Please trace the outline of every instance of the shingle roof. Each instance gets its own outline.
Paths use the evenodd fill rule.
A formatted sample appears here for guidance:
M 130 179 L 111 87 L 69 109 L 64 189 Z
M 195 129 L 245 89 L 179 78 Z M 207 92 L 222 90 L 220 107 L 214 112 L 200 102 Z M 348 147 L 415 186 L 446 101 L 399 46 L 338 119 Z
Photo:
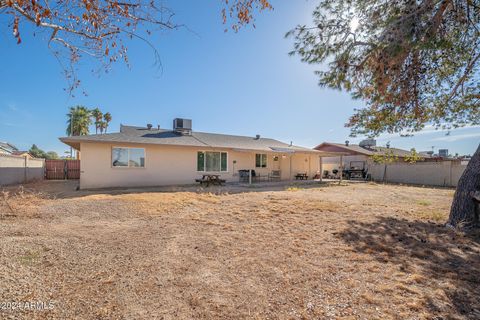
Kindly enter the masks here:
M 0 140 L 0 148 L 7 151 L 12 152 L 18 150 L 15 146 L 7 142 L 1 142 Z
M 29 154 L 29 151 L 25 151 L 18 150 L 14 151 L 13 150 L 12 155 L 18 155 Z
M 271 152 L 304 152 L 321 154 L 321 152 L 303 147 L 292 145 L 268 138 L 258 138 L 252 137 L 200 132 L 193 131 L 191 135 L 182 135 L 173 131 L 169 130 L 148 129 L 143 127 L 121 126 L 120 132 L 114 133 L 100 134 L 81 136 L 61 137 L 61 141 L 79 150 L 80 142 L 98 142 L 121 143 L 130 143 L 149 144 L 202 147 L 223 148 L 228 148 L 242 150 L 251 150 Z
M 353 154 L 361 154 L 369 156 L 376 154 L 380 155 L 385 154 L 386 150 L 393 152 L 393 155 L 400 157 L 410 156 L 411 152 L 406 150 L 395 148 L 390 147 L 390 148 L 378 146 L 372 146 L 367 148 L 356 145 L 350 144 L 347 146 L 346 144 L 325 142 L 314 148 L 317 150 L 322 151 L 333 151 L 327 147 L 332 146 L 336 148 L 344 150 Z M 428 157 L 423 155 L 422 155 L 422 157 Z

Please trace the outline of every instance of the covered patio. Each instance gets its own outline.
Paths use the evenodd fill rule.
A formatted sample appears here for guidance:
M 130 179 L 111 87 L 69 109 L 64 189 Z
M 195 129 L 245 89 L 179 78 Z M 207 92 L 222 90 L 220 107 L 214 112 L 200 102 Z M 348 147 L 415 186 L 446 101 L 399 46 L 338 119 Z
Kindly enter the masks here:
M 268 183 L 289 182 L 298 180 L 303 181 L 322 181 L 322 158 L 329 157 L 342 156 L 344 153 L 336 152 L 328 152 L 313 150 L 292 150 L 292 148 L 271 148 L 272 151 L 265 153 L 266 159 L 259 159 L 259 154 L 252 153 L 252 150 L 238 149 L 234 149 L 235 152 L 244 153 L 257 158 L 254 159 L 255 167 L 249 168 L 245 167 L 234 169 L 234 175 L 238 176 L 238 182 L 249 184 L 257 183 L 268 184 Z

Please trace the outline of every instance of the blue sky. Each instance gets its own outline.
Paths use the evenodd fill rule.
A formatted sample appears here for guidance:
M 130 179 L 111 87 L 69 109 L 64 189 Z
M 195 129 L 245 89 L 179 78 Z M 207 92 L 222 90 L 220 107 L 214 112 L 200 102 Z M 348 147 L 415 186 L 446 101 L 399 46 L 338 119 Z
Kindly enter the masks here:
M 66 114 L 70 106 L 80 104 L 90 107 L 98 107 L 113 114 L 110 130 L 118 131 L 120 123 L 133 125 L 158 124 L 164 128 L 171 128 L 173 117 L 193 118 L 193 130 L 253 136 L 259 134 L 300 145 L 312 147 L 324 141 L 341 142 L 348 140 L 358 142 L 361 138 L 348 138 L 349 130 L 343 126 L 354 109 L 362 106 L 362 102 L 352 100 L 348 94 L 318 87 L 314 70 L 321 67 L 302 64 L 298 58 L 287 55 L 292 47 L 292 39 L 284 39 L 285 33 L 299 23 L 309 23 L 316 1 L 272 1 L 275 9 L 257 16 L 256 28 L 248 27 L 237 33 L 223 31 L 220 0 L 193 1 L 166 1 L 176 12 L 175 22 L 186 24 L 187 28 L 155 35 L 151 39 L 159 50 L 163 67 L 161 71 L 154 64 L 153 52 L 142 42 L 129 42 L 131 68 L 127 68 L 123 63 L 117 63 L 109 73 L 100 75 L 92 73 L 93 61 L 82 60 L 80 75 L 87 97 L 78 92 L 71 98 L 63 89 L 67 85 L 61 68 L 47 47 L 44 35 L 30 36 L 35 27 L 22 26 L 23 43 L 19 46 L 11 35 L 11 28 L 0 29 L 0 68 L 2 75 L 0 90 L 0 141 L 8 141 L 26 150 L 34 143 L 46 151 L 53 150 L 61 154 L 68 149 L 57 138 L 65 135 Z M 414 137 L 405 138 L 392 135 L 383 135 L 377 140 L 381 146 L 390 141 L 391 146 L 408 149 L 415 147 L 418 151 L 446 148 L 452 153 L 473 154 L 480 140 L 480 126 L 454 130 L 449 135 L 428 128 Z

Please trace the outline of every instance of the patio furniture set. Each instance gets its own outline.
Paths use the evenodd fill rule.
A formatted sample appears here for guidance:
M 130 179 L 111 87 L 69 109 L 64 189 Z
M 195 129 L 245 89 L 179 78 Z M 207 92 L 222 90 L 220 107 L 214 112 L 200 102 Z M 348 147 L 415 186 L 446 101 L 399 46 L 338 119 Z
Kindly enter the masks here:
M 238 171 L 239 175 L 239 182 L 259 182 L 264 181 L 268 182 L 281 180 L 281 170 L 272 170 L 269 174 L 265 175 L 258 174 L 255 170 L 250 170 L 244 169 Z M 218 185 L 222 185 L 227 181 L 220 178 L 220 175 L 216 174 L 205 174 L 199 179 L 194 180 L 202 186 Z M 298 173 L 294 176 L 296 180 L 308 180 L 308 173 Z

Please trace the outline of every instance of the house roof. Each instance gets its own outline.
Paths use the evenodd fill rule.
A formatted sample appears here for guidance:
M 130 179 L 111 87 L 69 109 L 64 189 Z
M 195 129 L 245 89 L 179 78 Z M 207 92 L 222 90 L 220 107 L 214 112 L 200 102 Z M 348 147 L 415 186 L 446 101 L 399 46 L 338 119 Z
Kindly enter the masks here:
M 0 140 L 0 149 L 2 149 L 10 153 L 11 153 L 18 150 L 15 146 L 7 142 L 1 142 Z
M 29 152 L 30 151 L 25 151 L 15 150 L 17 151 L 14 151 L 13 150 L 12 155 L 22 155 L 27 154 L 31 156 Z
M 120 132 L 113 133 L 79 136 L 63 137 L 59 140 L 80 151 L 80 143 L 86 142 L 125 143 L 152 144 L 157 145 L 188 146 L 206 148 L 225 148 L 238 150 L 286 153 L 305 152 L 328 156 L 334 156 L 337 154 L 326 153 L 303 147 L 292 145 L 268 138 L 261 138 L 221 134 L 200 132 L 192 131 L 192 135 L 182 135 L 171 130 L 157 129 L 149 129 L 144 127 L 124 126 L 122 124 Z
M 388 147 L 390 148 L 378 146 L 362 147 L 358 145 L 350 144 L 347 146 L 346 144 L 325 142 L 313 148 L 320 151 L 335 152 L 346 152 L 350 155 L 364 155 L 371 156 L 376 154 L 378 155 L 382 155 L 386 153 L 386 151 L 393 152 L 393 155 L 400 157 L 405 157 L 411 155 L 411 151 L 396 148 Z M 427 157 L 429 156 L 422 155 L 422 157 Z

